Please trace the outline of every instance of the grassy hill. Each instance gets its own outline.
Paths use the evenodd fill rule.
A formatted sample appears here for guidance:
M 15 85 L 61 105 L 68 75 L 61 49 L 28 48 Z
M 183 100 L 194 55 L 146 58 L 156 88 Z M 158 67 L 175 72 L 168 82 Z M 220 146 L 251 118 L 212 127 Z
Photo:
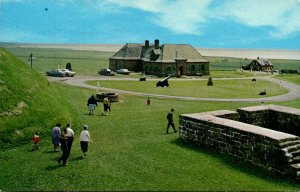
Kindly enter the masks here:
M 1 149 L 4 149 L 13 146 L 19 145 L 28 142 L 35 130 L 40 130 L 42 136 L 49 135 L 52 126 L 57 122 L 65 123 L 72 120 L 70 108 L 71 110 L 70 104 L 60 97 L 58 91 L 52 86 L 48 82 L 45 78 L 5 50 L 0 47 L 0 129 L 0 136 L 1 134 L 0 145 Z

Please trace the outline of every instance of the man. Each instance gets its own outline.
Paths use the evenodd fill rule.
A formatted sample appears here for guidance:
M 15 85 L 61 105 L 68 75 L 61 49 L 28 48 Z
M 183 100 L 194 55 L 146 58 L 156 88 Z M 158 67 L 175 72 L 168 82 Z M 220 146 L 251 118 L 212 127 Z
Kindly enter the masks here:
M 174 133 L 178 132 L 177 131 L 174 124 L 173 117 L 174 110 L 172 107 L 171 112 L 168 113 L 167 117 L 168 123 L 166 133 L 167 135 L 169 132 L 169 128 L 171 125 L 174 130 Z
M 67 126 L 66 131 L 67 131 L 66 135 L 67 139 L 68 143 L 67 141 L 68 149 L 68 155 L 69 157 L 72 145 L 74 138 L 74 132 L 71 128 L 71 124 L 68 123 Z

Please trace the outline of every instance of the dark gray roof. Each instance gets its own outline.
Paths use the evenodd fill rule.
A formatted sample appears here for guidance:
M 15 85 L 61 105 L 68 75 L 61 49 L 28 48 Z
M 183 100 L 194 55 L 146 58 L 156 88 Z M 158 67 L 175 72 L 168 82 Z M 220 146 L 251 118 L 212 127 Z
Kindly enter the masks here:
M 265 59 L 256 59 L 257 62 L 262 66 L 271 65 L 272 66 L 273 65 L 269 60 Z
M 152 62 L 163 62 L 161 63 L 170 62 L 176 62 L 176 60 L 187 60 L 187 62 L 208 62 L 199 52 L 190 45 L 186 44 L 164 44 L 158 49 L 154 49 L 154 45 L 150 45 L 147 47 L 144 46 L 144 44 L 138 44 L 128 43 L 122 47 L 117 53 L 113 55 L 110 59 L 136 60 L 150 61 L 151 59 L 151 55 L 153 54 L 155 55 L 157 59 Z

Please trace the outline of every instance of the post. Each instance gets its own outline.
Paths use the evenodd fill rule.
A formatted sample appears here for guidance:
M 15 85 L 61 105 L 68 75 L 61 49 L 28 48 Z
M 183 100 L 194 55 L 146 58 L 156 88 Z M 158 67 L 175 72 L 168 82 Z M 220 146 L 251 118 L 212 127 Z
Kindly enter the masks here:
M 32 67 L 32 59 L 33 55 L 32 52 L 29 56 L 30 61 L 31 65 L 31 69 Z

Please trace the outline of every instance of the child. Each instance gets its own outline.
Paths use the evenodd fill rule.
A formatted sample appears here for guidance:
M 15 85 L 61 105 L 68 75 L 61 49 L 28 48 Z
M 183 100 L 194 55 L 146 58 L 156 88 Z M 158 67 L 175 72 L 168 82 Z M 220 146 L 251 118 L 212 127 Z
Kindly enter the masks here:
M 150 106 L 150 102 L 151 102 L 149 97 L 148 96 L 147 102 L 147 106 Z
M 38 144 L 40 140 L 39 135 L 39 131 L 37 130 L 32 138 L 32 140 L 34 143 L 32 150 L 32 151 L 35 150 L 39 149 Z

